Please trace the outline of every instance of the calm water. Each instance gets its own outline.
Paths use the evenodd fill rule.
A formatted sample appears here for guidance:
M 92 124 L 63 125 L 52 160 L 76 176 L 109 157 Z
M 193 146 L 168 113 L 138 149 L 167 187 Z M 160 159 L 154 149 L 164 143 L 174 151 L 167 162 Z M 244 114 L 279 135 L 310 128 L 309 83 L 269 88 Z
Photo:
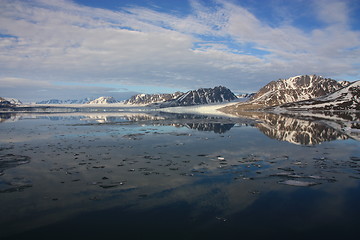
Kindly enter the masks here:
M 2 115 L 0 129 L 0 239 L 205 239 L 350 239 L 358 236 L 357 228 L 360 222 L 360 143 L 354 134 L 350 135 L 317 122 L 267 115 L 259 121 L 175 114 L 112 113 L 96 114 L 42 114 Z

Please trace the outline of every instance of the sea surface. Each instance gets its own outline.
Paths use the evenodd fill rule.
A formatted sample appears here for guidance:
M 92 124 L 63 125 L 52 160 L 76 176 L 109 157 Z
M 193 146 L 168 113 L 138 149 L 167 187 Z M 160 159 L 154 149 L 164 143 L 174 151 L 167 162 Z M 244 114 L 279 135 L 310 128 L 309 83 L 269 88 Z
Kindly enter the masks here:
M 259 119 L 240 118 L 155 112 L 87 113 L 44 113 L 0 114 L 0 239 L 358 239 L 360 219 L 360 142 L 354 136 L 316 120 L 301 120 L 275 115 L 266 115 Z

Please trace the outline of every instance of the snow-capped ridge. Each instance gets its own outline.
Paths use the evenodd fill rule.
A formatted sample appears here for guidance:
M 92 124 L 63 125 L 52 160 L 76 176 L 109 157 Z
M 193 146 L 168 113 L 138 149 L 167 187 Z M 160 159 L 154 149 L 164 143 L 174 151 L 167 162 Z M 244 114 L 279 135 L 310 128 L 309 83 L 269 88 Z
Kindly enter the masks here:
M 70 99 L 64 100 L 54 99 L 44 100 L 36 102 L 36 104 L 84 104 L 89 102 L 95 99 L 91 98 L 85 98 L 83 99 Z
M 347 86 L 327 95 L 312 99 L 291 103 L 284 104 L 280 106 L 280 108 L 293 109 L 319 110 L 356 110 L 356 111 L 360 110 L 360 80 L 350 84 Z
M 88 104 L 104 104 L 117 103 L 119 102 L 112 97 L 108 96 L 103 96 L 101 97 L 100 97 L 92 101 L 88 102 Z
M 152 104 L 159 103 L 175 99 L 183 94 L 182 92 L 176 92 L 172 94 L 138 94 L 133 96 L 129 99 L 124 102 L 126 104 Z
M 21 105 L 22 103 L 19 99 L 13 98 L 5 98 L 7 97 L 3 98 L 7 101 L 8 101 L 12 104 L 17 105 Z
M 318 97 L 323 96 L 336 91 L 349 84 L 349 82 L 345 81 L 339 82 L 335 80 L 315 75 L 301 75 L 285 79 L 280 79 L 276 81 L 273 81 L 263 87 L 251 98 L 251 102 L 268 106 L 274 106 L 283 104 L 293 102 L 310 99 Z
M 164 107 L 185 106 L 198 105 L 202 104 L 219 103 L 228 102 L 237 99 L 236 95 L 229 89 L 223 86 L 219 86 L 212 88 L 202 88 L 195 90 L 191 90 L 173 100 L 165 102 L 159 106 Z
M 0 97 L 0 108 L 10 108 L 15 107 L 15 104 L 12 103 L 4 98 Z
M 163 107 L 185 106 L 196 105 L 214 103 L 220 103 L 230 101 L 237 99 L 236 95 L 227 88 L 222 86 L 218 86 L 213 88 L 202 88 L 195 90 L 191 90 L 185 93 L 178 92 L 171 94 L 138 94 L 132 97 L 124 102 L 126 104 L 143 104 L 165 108 Z

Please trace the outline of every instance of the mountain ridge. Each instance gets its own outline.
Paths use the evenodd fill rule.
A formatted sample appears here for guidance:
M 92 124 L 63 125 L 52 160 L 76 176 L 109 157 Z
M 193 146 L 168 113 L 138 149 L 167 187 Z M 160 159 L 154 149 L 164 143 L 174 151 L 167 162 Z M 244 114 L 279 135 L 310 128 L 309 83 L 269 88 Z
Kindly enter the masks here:
M 196 90 L 190 90 L 185 93 L 181 92 L 177 92 L 170 94 L 138 94 L 133 96 L 129 99 L 123 102 L 126 104 L 144 104 L 151 107 L 157 107 L 162 108 L 180 106 L 188 106 L 205 104 L 214 103 L 220 103 L 237 99 L 237 96 L 229 89 L 223 86 L 217 86 L 213 88 L 200 88 Z
M 250 102 L 261 104 L 267 106 L 272 106 L 279 105 L 287 103 L 310 99 L 322 96 L 336 91 L 349 84 L 351 82 L 343 81 L 339 82 L 330 78 L 325 78 L 321 76 L 313 75 L 301 75 L 299 76 L 291 77 L 287 79 L 280 79 L 276 81 L 272 81 L 260 89 L 250 100 Z
M 233 100 L 237 99 L 236 95 L 229 89 L 223 86 L 217 86 L 213 88 L 200 88 L 196 90 L 191 90 L 185 93 L 177 98 L 163 103 L 158 106 L 161 108 L 181 106 L 188 106 L 204 104 L 215 103 L 229 102 Z
M 278 109 L 297 110 L 305 109 L 308 110 L 360 110 L 360 79 L 339 90 L 334 92 L 327 95 L 316 98 L 290 103 L 285 104 L 278 106 Z
M 289 104 L 300 101 L 304 101 L 321 97 L 326 96 L 339 90 L 349 86 L 350 82 L 346 81 L 336 81 L 336 80 L 315 75 L 301 75 L 285 79 L 280 79 L 276 81 L 272 81 L 265 85 L 248 101 L 225 107 L 220 109 L 220 111 L 231 114 L 239 115 L 239 113 L 249 111 L 258 111 L 265 110 L 269 111 L 284 104 Z
M 94 100 L 88 102 L 87 104 L 103 104 L 118 103 L 118 102 L 114 97 L 108 96 L 104 96 L 100 97 Z
M 151 104 L 164 102 L 175 99 L 183 94 L 185 94 L 181 92 L 176 92 L 174 93 L 153 94 L 139 94 L 135 95 L 128 99 L 123 102 L 126 104 Z
M 84 104 L 89 102 L 95 99 L 91 98 L 84 98 L 82 99 L 69 99 L 65 100 L 53 99 L 38 101 L 37 100 L 36 104 Z
M 0 97 L 0 108 L 12 108 L 16 106 L 16 105 L 7 100 L 7 99 Z

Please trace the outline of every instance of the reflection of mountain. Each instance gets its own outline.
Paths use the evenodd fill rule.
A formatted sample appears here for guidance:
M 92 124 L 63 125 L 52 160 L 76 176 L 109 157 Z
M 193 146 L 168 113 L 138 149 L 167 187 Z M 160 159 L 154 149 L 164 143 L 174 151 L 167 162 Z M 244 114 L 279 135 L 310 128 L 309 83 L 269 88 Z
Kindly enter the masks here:
M 164 126 L 185 127 L 202 131 L 212 131 L 219 134 L 224 133 L 230 130 L 235 124 L 233 121 L 226 120 L 218 117 L 212 117 L 200 115 L 188 114 L 169 113 L 163 112 L 157 112 L 153 113 L 141 114 L 125 113 L 127 114 L 122 113 L 122 116 L 104 115 L 92 115 L 86 116 L 87 118 L 81 120 L 94 120 L 100 123 L 112 123 L 128 121 L 133 122 L 138 122 L 145 125 L 160 125 Z
M 20 113 L 16 114 L 10 113 L 4 114 L 0 114 L 0 122 L 9 121 L 15 121 L 20 119 L 37 118 L 47 119 L 52 121 L 59 120 L 90 121 L 87 123 L 82 123 L 93 125 L 95 121 L 98 124 L 134 124 L 154 126 L 164 126 L 185 127 L 202 131 L 210 131 L 221 134 L 227 132 L 236 124 L 254 125 L 255 121 L 260 120 L 255 126 L 266 135 L 272 138 L 297 144 L 318 144 L 325 141 L 330 141 L 340 139 L 346 139 L 351 138 L 356 140 L 360 140 L 360 125 L 358 112 L 347 112 L 343 111 L 339 112 L 326 112 L 326 115 L 317 114 L 309 112 L 307 115 L 302 113 L 300 116 L 292 115 L 279 115 L 260 112 L 247 112 L 241 115 L 242 118 L 236 119 L 202 115 L 173 113 L 153 111 L 145 113 L 126 112 L 118 113 L 88 113 L 80 112 L 76 113 L 46 114 L 33 114 Z
M 195 129 L 201 131 L 214 131 L 212 132 L 217 133 L 221 134 L 226 132 L 230 130 L 235 124 L 231 124 L 215 123 L 188 123 L 184 125 L 192 129 Z
M 0 123 L 8 121 L 9 122 L 13 121 L 17 121 L 19 118 L 16 114 L 8 113 L 0 113 Z
M 325 141 L 330 141 L 340 139 L 346 139 L 349 137 L 339 131 L 324 124 L 319 123 L 314 121 L 303 120 L 272 114 L 263 114 L 258 116 L 261 118 L 262 122 L 257 124 L 256 127 L 266 135 L 272 138 L 296 144 L 301 144 L 305 145 L 318 144 Z
M 147 114 L 134 114 L 128 113 L 126 114 L 122 114 L 118 116 L 114 115 L 85 115 L 86 118 L 81 119 L 84 120 L 94 120 L 100 123 L 111 123 L 127 121 L 137 122 L 140 121 L 151 121 L 164 119 L 162 117 L 154 116 Z
M 169 125 L 177 127 L 186 127 L 191 129 L 195 129 L 201 131 L 208 131 L 221 134 L 226 132 L 230 130 L 236 123 L 232 120 L 226 119 L 219 117 L 207 116 L 203 115 L 187 114 L 160 112 L 159 114 L 163 119 L 163 120 L 155 122 L 161 125 Z

